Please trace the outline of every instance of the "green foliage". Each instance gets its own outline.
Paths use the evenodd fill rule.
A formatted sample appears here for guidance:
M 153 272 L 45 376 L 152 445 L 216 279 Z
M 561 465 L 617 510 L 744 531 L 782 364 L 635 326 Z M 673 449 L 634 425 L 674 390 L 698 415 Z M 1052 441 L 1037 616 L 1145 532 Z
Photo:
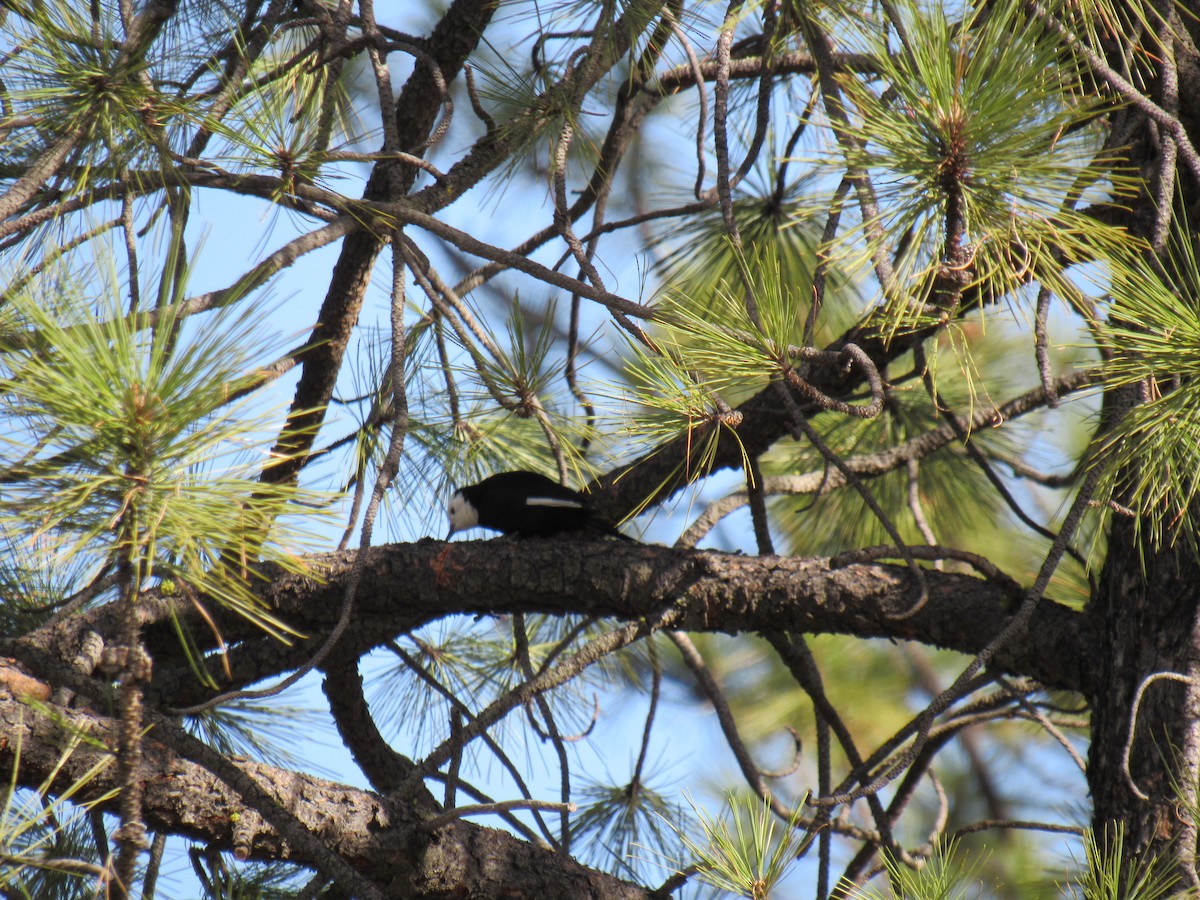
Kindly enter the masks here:
M 204 891 L 200 900 L 295 900 L 298 896 L 321 897 L 329 895 L 319 889 L 320 878 L 314 884 L 310 875 L 298 867 L 284 863 L 236 863 L 225 854 L 194 847 L 191 852 L 192 866 L 199 879 Z
M 723 237 L 702 245 L 708 252 L 698 251 L 696 244 L 684 244 L 666 263 L 677 276 L 656 303 L 658 327 L 650 345 L 627 337 L 625 374 L 631 384 L 622 399 L 635 401 L 640 407 L 626 415 L 625 433 L 637 442 L 662 441 L 684 432 L 692 442 L 687 475 L 690 480 L 707 476 L 721 434 L 737 439 L 738 418 L 728 416 L 729 408 L 761 390 L 792 364 L 789 349 L 803 343 L 805 303 L 811 283 L 796 283 L 797 272 L 809 272 L 810 248 L 798 256 L 794 239 L 779 240 L 784 234 L 768 225 L 747 252 L 740 252 Z M 759 316 L 756 323 L 749 314 L 748 291 Z M 744 468 L 749 472 L 749 459 L 743 458 Z
M 750 353 L 747 346 L 735 333 L 714 330 L 701 320 L 688 321 L 682 314 L 674 323 L 688 339 L 703 340 L 702 336 L 721 334 L 724 339 L 708 344 L 707 363 L 714 364 L 722 352 L 741 347 L 738 353 L 744 364 L 732 371 L 724 371 L 719 367 L 704 372 L 696 368 L 689 355 L 689 346 L 677 342 L 677 338 L 668 335 L 656 340 L 654 349 L 632 339 L 627 341 L 626 374 L 630 381 L 630 391 L 615 399 L 637 402 L 634 409 L 625 408 L 625 435 L 635 441 L 657 442 L 682 434 L 687 435 L 689 450 L 686 475 L 691 481 L 709 474 L 721 431 L 737 440 L 736 423 L 721 420 L 721 388 L 744 386 L 747 378 L 765 379 L 768 362 Z
M 396 644 L 412 661 L 413 666 L 402 658 L 383 667 L 372 680 L 369 696 L 380 717 L 420 748 L 435 746 L 439 738 L 436 723 L 448 720 L 451 708 L 450 696 L 479 709 L 495 697 L 494 686 L 512 668 L 512 642 L 510 636 L 494 628 L 470 627 L 465 623 L 452 620 L 407 636 Z M 431 689 L 429 681 L 439 685 L 441 689 Z
M 733 200 L 733 212 L 745 251 L 741 258 L 729 239 L 722 216 L 716 211 L 677 222 L 655 237 L 651 245 L 666 250 L 656 267 L 671 294 L 701 318 L 710 314 L 720 323 L 720 297 L 731 292 L 742 297 L 742 272 L 749 267 L 753 277 L 763 280 L 757 286 L 769 311 L 789 315 L 786 344 L 799 344 L 812 297 L 811 290 L 818 262 L 819 233 L 814 231 L 808 195 L 816 189 L 811 179 L 804 178 L 779 186 L 777 174 L 762 176 L 752 173 L 750 184 L 739 189 Z M 856 290 L 839 268 L 828 271 L 829 283 L 817 338 L 827 340 L 851 323 L 861 302 Z M 769 328 L 767 332 L 778 340 L 781 336 Z
M 15 743 L 11 779 L 4 788 L 0 805 L 0 891 L 7 897 L 36 900 L 52 897 L 67 899 L 93 896 L 101 882 L 101 866 L 97 864 L 86 820 L 90 810 L 101 806 L 115 796 L 115 792 L 103 793 L 78 806 L 74 798 L 113 761 L 108 757 L 75 776 L 65 788 L 57 781 L 64 777 L 72 756 L 84 739 L 75 736 L 63 750 L 57 764 L 36 789 L 28 791 L 17 790 L 22 754 L 20 729 Z
M 391 75 L 426 65 L 438 41 L 369 28 L 370 3 L 349 20 L 321 20 L 330 4 L 180 2 L 150 47 L 134 47 L 122 18 L 145 3 L 5 1 L 0 176 L 11 185 L 62 138 L 78 145 L 4 224 L 58 214 L 50 225 L 6 236 L 0 255 L 15 264 L 0 317 L 0 626 L 7 635 L 37 626 L 87 584 L 133 568 L 132 589 L 161 584 L 164 596 L 226 603 L 277 634 L 285 628 L 255 602 L 249 583 L 260 560 L 301 572 L 299 516 L 311 522 L 329 502 L 323 494 L 270 484 L 272 441 L 297 437 L 265 403 L 260 314 L 225 312 L 196 321 L 126 312 L 130 281 L 160 269 L 160 304 L 185 300 L 184 241 L 202 189 L 260 196 L 289 207 L 304 230 L 361 208 L 338 179 L 380 158 L 330 149 L 378 147 L 380 124 L 410 126 L 426 107 L 447 125 L 454 100 L 453 138 L 408 144 L 451 177 L 403 202 L 448 223 L 476 184 L 524 190 L 563 176 L 574 211 L 594 211 L 596 264 L 615 293 L 649 273 L 663 285 L 647 341 L 630 341 L 613 379 L 584 391 L 619 404 L 616 418 L 596 422 L 565 373 L 565 339 L 554 309 L 523 309 L 511 284 L 432 300 L 408 286 L 405 373 L 391 373 L 391 336 L 384 333 L 343 370 L 308 368 L 311 352 L 288 350 L 286 358 L 340 396 L 353 376 L 352 430 L 306 460 L 353 445 L 302 476 L 360 489 L 382 462 L 390 430 L 407 422 L 401 468 L 388 501 L 405 526 L 439 519 L 448 489 L 501 469 L 528 468 L 586 482 L 610 451 L 636 458 L 680 437 L 690 444 L 686 475 L 710 475 L 717 438 L 740 440 L 736 405 L 767 387 L 793 360 L 788 348 L 833 343 L 859 321 L 865 339 L 939 322 L 923 366 L 906 354 L 884 366 L 885 412 L 868 422 L 823 412 L 811 422 L 843 459 L 882 453 L 937 429 L 943 419 L 921 382 L 927 373 L 943 405 L 962 415 L 1036 383 L 1011 377 L 1031 335 L 980 309 L 943 321 L 932 290 L 970 268 L 967 303 L 1009 302 L 1018 319 L 1040 287 L 1092 330 L 1108 361 L 1106 388 L 1145 385 L 1149 398 L 1096 453 L 1110 466 L 1106 489 L 1146 516 L 1151 540 L 1192 540 L 1198 480 L 1200 276 L 1185 225 L 1161 268 L 1138 258 L 1139 242 L 1105 224 L 1133 184 L 1101 143 L 1115 108 L 1059 37 L 1042 31 L 1022 4 L 818 3 L 746 4 L 735 12 L 727 142 L 735 168 L 756 134 L 768 134 L 750 177 L 733 190 L 740 251 L 720 211 L 670 179 L 707 165 L 697 193 L 713 180 L 711 132 L 693 152 L 700 119 L 685 99 L 669 141 L 650 114 L 669 91 L 712 99 L 713 46 L 725 6 L 676 3 L 679 30 L 651 0 L 499 3 L 482 42 L 494 41 L 490 71 L 472 54 L 481 94 L 501 124 L 472 119 L 455 62 L 445 73 L 451 86 L 366 127 L 352 113 L 381 113 L 364 45 L 387 42 Z M 528 795 L 512 746 L 534 757 L 537 737 L 556 746 L 577 803 L 570 853 L 644 880 L 631 848 L 693 856 L 707 884 L 753 898 L 774 892 L 809 838 L 758 800 L 732 797 L 724 819 L 696 809 L 702 835 L 691 834 L 653 775 L 599 779 L 567 762 L 572 743 L 543 735 L 548 703 L 562 735 L 596 723 L 591 690 L 634 683 L 654 645 L 643 639 L 505 718 L 461 753 L 468 780 L 497 760 Z M 507 695 L 613 623 L 536 616 L 450 619 L 400 636 L 378 634 L 402 663 L 379 668 L 369 685 L 372 716 L 418 750 L 446 744 L 448 725 Z M 922 541 L 908 479 L 939 543 L 976 546 L 1019 579 L 1037 569 L 1046 547 L 1019 528 L 958 442 L 868 483 L 905 540 Z M 885 743 L 964 664 L 959 656 L 837 634 L 810 641 L 830 699 L 864 757 Z M 813 785 L 814 703 L 760 638 L 697 638 L 752 756 L 771 756 L 793 727 L 805 742 L 786 741 L 796 780 Z M 849 125 L 824 171 L 872 176 L 881 219 L 863 224 L 853 189 L 830 207 L 829 183 L 787 173 L 829 121 L 804 95 L 817 25 L 831 38 Z M 542 205 L 515 191 L 501 198 L 502 237 L 476 205 L 470 233 L 499 252 L 476 254 L 437 226 L 420 236 L 434 266 L 502 259 L 528 223 L 530 236 L 518 253 L 547 266 L 563 248 L 562 194 Z M 852 490 L 817 500 L 773 499 L 770 524 L 792 553 L 823 553 L 884 541 L 884 530 Z M 1127 53 L 1127 73 L 1136 84 L 1163 85 L 1151 39 L 1165 27 L 1148 3 L 1049 3 L 1077 33 Z M 938 761 L 947 833 L 993 801 L 974 780 L 1044 746 L 1026 723 L 990 734 L 984 763 L 950 749 Z M 188 721 L 215 748 L 294 766 L 274 729 L 310 724 L 288 707 L 236 703 Z M 938 845 L 919 870 L 886 860 L 892 895 L 918 899 L 974 896 L 982 881 L 952 844 Z M 210 897 L 265 898 L 293 893 L 295 870 L 240 866 L 215 851 L 192 855 Z M 3 821 L 32 823 L 2 846 L 22 863 L 11 891 L 40 899 L 60 889 L 33 883 L 26 862 L 86 854 L 45 848 L 65 836 L 36 805 Z M 1169 880 L 1124 871 L 1110 843 L 1089 849 L 1083 897 L 1168 896 Z M 1022 464 L 1067 428 L 1044 418 L 973 436 L 989 459 Z M 760 461 L 766 477 L 827 469 L 830 463 L 807 442 L 778 442 Z M 924 788 L 896 802 L 896 840 L 925 842 L 934 805 Z M 617 326 L 586 302 L 579 359 L 604 357 Z M 707 85 L 665 88 L 648 72 L 684 65 L 687 43 L 705 60 Z M 121 276 L 84 231 L 122 208 L 104 227 L 135 244 Z M 607 244 L 620 219 L 676 223 L 645 243 Z M 358 316 L 365 271 L 347 285 L 357 244 L 332 278 Z M 1087 277 L 1110 293 L 1104 329 L 1078 283 Z M 889 257 L 897 270 L 882 286 L 859 278 L 862 262 Z M 162 212 L 173 230 L 166 260 L 144 235 Z M 346 194 L 334 202 L 300 201 L 295 190 L 312 182 Z M 1059 495 L 1038 494 L 1040 521 L 1053 528 Z M 571 87 L 583 67 L 607 73 L 584 94 Z M 391 379 L 403 377 L 410 407 L 400 421 Z M 769 78 L 744 74 L 769 54 L 781 55 Z M 260 300 L 236 289 L 220 299 L 233 310 Z M 695 679 L 664 656 L 667 674 L 694 691 Z M 995 852 L 997 867 L 1022 868 L 1024 856 Z M 848 762 L 838 739 L 830 752 L 839 779 Z M 493 265 L 463 279 L 478 288 L 497 271 Z M 885 301 L 866 311 L 862 296 L 878 288 Z M 513 24 L 531 39 L 501 46 Z M 656 266 L 641 267 L 645 249 L 663 254 Z M 565 167 L 552 153 L 571 134 Z M 647 748 L 665 727 L 646 722 Z M 797 128 L 784 150 L 779 124 Z
M 1122 852 L 1125 839 L 1123 824 L 1119 823 L 1106 830 L 1102 838 L 1089 828 L 1085 836 L 1086 865 L 1076 883 L 1067 886 L 1071 897 L 1079 900 L 1186 900 L 1200 896 L 1200 891 L 1180 885 L 1180 878 L 1164 859 L 1152 856 L 1132 861 Z
M 1093 464 L 1105 466 L 1102 490 L 1120 504 L 1132 506 L 1137 512 L 1136 524 L 1144 537 L 1157 544 L 1181 541 L 1194 548 L 1200 544 L 1200 519 L 1194 509 L 1200 485 L 1200 315 L 1200 271 L 1193 237 L 1185 220 L 1178 220 L 1165 254 L 1154 264 L 1139 256 L 1113 268 L 1112 299 L 1107 305 L 1106 323 L 1099 336 L 1101 346 L 1111 354 L 1105 365 L 1105 384 L 1112 388 L 1135 388 L 1146 402 L 1131 409 L 1102 439 L 1093 454 Z
M 901 863 L 888 853 L 883 858 L 891 888 L 887 894 L 872 887 L 854 889 L 850 886 L 852 900 L 975 900 L 985 895 L 983 887 L 975 876 L 974 868 L 966 864 L 954 840 L 937 843 L 929 857 L 920 861 L 920 867 L 912 868 Z
M 282 178 L 276 200 L 291 192 L 296 184 L 335 180 L 336 172 L 329 172 L 331 143 L 356 145 L 377 136 L 366 131 L 354 111 L 345 81 L 328 67 L 302 64 L 305 47 L 317 36 L 315 27 L 299 27 L 284 31 L 279 39 L 253 61 L 248 75 L 256 84 L 238 92 L 229 113 L 219 120 L 211 118 L 205 123 L 222 141 L 211 157 L 230 163 L 233 171 L 278 170 Z
M 116 4 L 81 4 L 63 0 L 6 4 L 22 50 L 5 61 L 6 97 L 17 113 L 38 118 L 39 130 L 7 132 L 2 159 L 18 163 L 45 150 L 40 135 L 77 133 L 80 139 L 72 178 L 66 181 L 71 192 L 83 192 L 92 186 L 95 177 L 112 177 L 119 167 L 147 164 L 157 172 L 163 152 L 165 129 L 177 121 L 197 121 L 196 107 L 190 101 L 156 90 L 148 74 L 152 61 L 133 53 L 124 40 Z
M 520 658 L 512 619 L 477 621 L 464 618 L 451 618 L 408 635 L 392 649 L 400 661 L 381 666 L 368 689 L 372 708 L 378 710 L 380 718 L 422 749 L 440 740 L 435 731 L 450 715 L 449 696 L 473 710 L 481 709 L 526 679 Z M 611 685 L 622 662 L 618 658 L 591 667 L 580 677 L 545 695 L 563 733 L 586 733 L 593 724 L 595 692 Z M 524 620 L 529 663 L 538 672 L 602 630 L 602 623 L 574 617 L 526 616 Z M 504 720 L 494 730 L 500 742 L 522 739 L 511 720 Z
M 692 803 L 703 837 L 694 837 L 669 822 L 679 835 L 691 864 L 696 866 L 698 879 L 723 891 L 755 900 L 766 900 L 814 836 L 798 826 L 804 807 L 803 803 L 798 804 L 789 821 L 780 821 L 772 811 L 768 800 L 730 793 L 727 797 L 726 815 L 716 817 Z
M 954 545 L 956 535 L 973 540 L 981 529 L 1006 525 L 998 499 L 978 466 L 964 465 L 965 455 L 956 441 L 941 450 L 922 458 L 916 475 L 921 509 L 939 541 Z M 793 552 L 804 554 L 833 554 L 845 547 L 892 543 L 890 536 L 856 491 L 840 490 L 818 497 L 779 498 L 776 502 L 782 513 L 778 529 L 789 538 Z M 882 414 L 870 420 L 842 419 L 826 429 L 825 440 L 844 458 L 867 457 L 937 429 L 943 423 L 918 385 L 911 390 L 894 390 Z M 909 473 L 901 466 L 868 481 L 874 497 L 907 541 L 924 542 L 909 505 Z M 779 448 L 764 464 L 765 474 L 825 471 L 827 464 L 812 445 L 798 444 Z M 974 438 L 981 447 L 998 449 L 1010 444 L 1009 434 L 993 436 L 983 432 Z M 966 406 L 949 405 L 953 409 L 968 412 Z M 818 530 L 812 527 L 814 520 L 824 523 Z
M 308 522 L 326 501 L 323 495 L 289 486 L 259 484 L 272 415 L 239 398 L 260 380 L 247 351 L 259 319 L 245 312 L 221 313 L 205 329 L 188 330 L 168 312 L 148 331 L 121 311 L 116 273 L 101 264 L 91 271 L 99 296 L 76 293 L 80 273 L 47 271 L 8 301 L 0 329 L 0 412 L 8 426 L 0 440 L 10 464 L 0 473 L 8 485 L 0 520 L 7 531 L 30 544 L 47 566 L 54 558 L 91 559 L 97 567 L 134 564 L 140 586 L 151 578 L 171 578 L 221 602 L 279 635 L 287 629 L 254 599 L 246 580 L 253 565 L 267 559 L 295 572 L 304 567 L 294 552 L 307 534 L 290 517 L 302 512 Z
M 293 749 L 297 733 L 304 733 L 306 742 L 319 742 L 320 728 L 327 722 L 315 709 L 266 704 L 238 698 L 185 719 L 185 727 L 219 752 L 231 756 L 246 756 L 267 764 L 287 768 L 298 768 L 307 761 Z
M 413 430 L 413 437 L 434 462 L 431 471 L 440 472 L 439 493 L 444 496 L 448 488 L 476 481 L 497 471 L 522 468 L 539 471 L 558 481 L 560 463 L 581 485 L 596 473 L 588 451 L 600 436 L 594 422 L 575 414 L 575 401 L 563 381 L 565 361 L 561 356 L 554 303 L 539 309 L 528 309 L 514 296 L 502 335 L 485 329 L 486 317 L 463 300 L 467 327 L 459 325 L 447 333 L 446 343 L 459 354 L 447 372 L 432 355 L 431 341 L 426 341 L 421 362 L 414 367 L 408 390 L 411 397 L 420 398 L 420 418 Z M 452 383 L 456 399 L 448 401 L 447 383 Z
M 646 35 L 662 9 L 657 4 L 641 0 L 597 6 L 587 0 L 556 0 L 510 11 L 514 28 L 528 28 L 536 50 L 516 56 L 493 47 L 474 61 L 478 94 L 494 120 L 494 137 L 512 149 L 492 179 L 497 190 L 511 184 L 522 171 L 556 169 L 555 150 L 565 128 L 573 133 L 565 166 L 577 175 L 592 171 L 606 137 L 588 113 L 575 105 L 582 97 L 571 81 L 588 59 L 578 52 L 586 46 L 602 67 L 617 44 L 627 41 L 635 46 L 647 44 Z M 611 103 L 621 85 L 621 77 L 607 77 L 594 87 L 589 103 L 603 96 L 605 103 Z M 602 34 L 588 28 L 604 11 Z
M 583 848 L 581 855 L 598 865 L 620 874 L 625 873 L 634 877 L 644 876 L 642 863 L 651 861 L 642 858 L 646 848 L 652 848 L 656 859 L 683 854 L 678 833 L 670 823 L 682 821 L 685 811 L 649 784 L 654 776 L 646 776 L 621 785 L 590 778 L 576 790 L 578 810 L 571 818 L 571 833 L 574 844 Z
M 43 557 L 11 535 L 0 536 L 0 597 L 4 598 L 0 606 L 0 635 L 13 636 L 24 634 L 45 622 L 66 600 L 77 586 L 86 581 L 88 562 L 80 559 L 63 559 L 55 566 L 46 568 Z
M 849 163 L 875 174 L 883 230 L 893 238 L 904 235 L 892 285 L 884 285 L 894 329 L 912 327 L 923 321 L 936 267 L 967 248 L 979 290 L 986 299 L 1020 294 L 1019 288 L 1030 276 L 1072 301 L 1078 292 L 1064 275 L 1062 260 L 1083 261 L 1127 247 L 1129 236 L 1073 209 L 1088 188 L 1099 185 L 1122 194 L 1134 184 L 1099 153 L 1100 135 L 1083 125 L 1099 113 L 1094 101 L 1084 101 L 1078 73 L 1064 63 L 1062 51 L 1017 4 L 979 5 L 961 22 L 951 24 L 942 6 L 905 2 L 897 5 L 907 38 L 898 52 L 888 45 L 886 30 L 871 28 L 861 38 L 886 89 L 879 93 L 853 77 L 841 81 L 862 125 L 850 135 Z M 847 244 L 834 253 L 851 265 L 861 264 L 873 251 Z M 961 223 L 962 236 L 946 230 Z

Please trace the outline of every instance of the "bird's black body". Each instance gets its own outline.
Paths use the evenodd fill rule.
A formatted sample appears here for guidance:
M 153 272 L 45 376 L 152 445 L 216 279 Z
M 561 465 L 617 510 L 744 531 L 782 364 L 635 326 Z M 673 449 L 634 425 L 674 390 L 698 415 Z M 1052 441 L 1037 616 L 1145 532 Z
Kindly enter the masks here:
M 563 533 L 580 532 L 612 536 L 630 540 L 596 513 L 583 495 L 535 472 L 513 471 L 494 475 L 477 484 L 460 488 L 453 496 L 449 504 L 450 535 L 475 525 L 523 537 L 545 537 Z

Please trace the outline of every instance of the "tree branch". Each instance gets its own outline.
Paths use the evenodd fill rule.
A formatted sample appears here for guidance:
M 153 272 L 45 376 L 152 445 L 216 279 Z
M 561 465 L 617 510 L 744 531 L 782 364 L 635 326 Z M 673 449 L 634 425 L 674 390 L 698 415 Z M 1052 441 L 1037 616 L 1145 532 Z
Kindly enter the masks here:
M 446 885 L 471 896 L 500 896 L 503 889 L 523 896 L 591 896 L 629 900 L 649 897 L 649 892 L 500 831 L 456 820 L 433 835 L 422 834 L 423 819 L 405 805 L 370 792 L 280 768 L 244 761 L 237 765 L 243 774 L 357 871 L 359 877 L 381 886 L 382 896 L 399 898 L 446 897 Z M 253 859 L 290 861 L 317 869 L 322 862 L 279 834 L 266 820 L 251 832 L 239 828 L 248 808 L 240 794 L 202 767 L 176 754 L 151 731 L 147 737 L 143 764 L 145 816 L 150 827 L 192 837 L 220 850 L 240 849 Z M 14 749 L 21 748 L 18 784 L 36 786 L 62 763 L 60 748 L 78 733 L 111 740 L 116 722 L 89 710 L 27 705 L 6 692 L 0 692 L 0 728 L 8 739 L 0 747 L 0 770 L 7 781 L 16 763 Z M 63 787 L 108 757 L 109 751 L 85 742 L 59 768 L 54 784 Z M 93 777 L 75 798 L 82 801 L 95 799 L 117 786 L 112 765 Z M 473 864 L 482 858 L 490 861 L 486 867 Z M 115 810 L 112 798 L 101 807 Z
M 394 636 L 450 615 L 488 615 L 519 612 L 557 614 L 569 613 L 634 620 L 675 607 L 672 628 L 686 631 L 834 633 L 908 640 L 973 654 L 985 648 L 1008 625 L 1015 598 L 1000 585 L 958 574 L 927 571 L 930 598 L 927 606 L 908 619 L 895 618 L 910 602 L 911 588 L 906 568 L 879 564 L 856 564 L 834 569 L 822 558 L 755 557 L 588 540 L 500 540 L 446 544 L 433 540 L 371 548 L 366 554 L 356 615 L 340 641 L 339 652 L 358 655 Z M 1000 670 L 1035 678 L 1049 687 L 1086 691 L 1090 684 L 1089 642 L 1092 626 L 1084 615 L 1047 601 L 1039 603 L 1025 635 L 1000 647 L 991 663 Z M 313 574 L 274 577 L 259 588 L 262 599 L 280 616 L 316 642 L 332 627 L 356 554 L 343 552 L 307 557 Z M 139 603 L 147 617 L 146 641 L 156 658 L 154 686 L 190 681 L 172 678 L 171 665 L 184 666 L 171 616 L 191 625 L 194 639 L 212 644 L 208 628 L 184 598 L 159 596 Z M 104 606 L 25 639 L 67 657 L 90 630 L 104 637 L 118 633 L 115 612 Z M 227 644 L 241 641 L 247 657 L 264 657 L 279 645 L 239 617 L 214 608 L 214 617 Z M 294 660 L 295 653 L 283 653 L 281 667 Z M 14 643 L 0 642 L 2 654 Z M 254 677 L 269 677 L 259 666 Z

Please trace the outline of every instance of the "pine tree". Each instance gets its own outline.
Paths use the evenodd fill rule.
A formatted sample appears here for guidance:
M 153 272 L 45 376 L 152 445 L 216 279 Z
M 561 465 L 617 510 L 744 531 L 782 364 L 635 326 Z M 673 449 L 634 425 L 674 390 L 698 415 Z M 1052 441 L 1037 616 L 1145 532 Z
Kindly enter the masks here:
M 1200 267 L 1197 240 L 1200 9 L 1192 2 L 845 3 L 460 0 L 423 7 L 313 0 L 4 1 L 0 11 L 0 755 L 0 891 L 7 897 L 657 897 L 717 890 L 749 897 L 1199 896 L 1200 674 Z M 439 541 L 452 489 L 512 469 L 536 470 L 578 490 L 638 543 L 583 536 Z M 308 743 L 320 734 L 348 752 L 346 768 L 329 773 Z M 202 245 L 257 234 L 243 261 Z M 166 878 L 186 865 L 195 888 Z

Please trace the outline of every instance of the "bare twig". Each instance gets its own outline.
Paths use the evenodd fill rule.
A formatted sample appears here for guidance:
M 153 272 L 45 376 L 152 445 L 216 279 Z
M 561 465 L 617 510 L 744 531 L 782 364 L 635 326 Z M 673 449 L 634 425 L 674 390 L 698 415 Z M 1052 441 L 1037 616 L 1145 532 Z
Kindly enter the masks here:
M 915 596 L 909 608 L 897 614 L 897 618 L 909 618 L 919 612 L 928 600 L 928 586 L 923 572 L 917 565 L 894 524 L 866 485 L 847 465 L 844 459 L 830 447 L 808 421 L 802 410 L 782 383 L 776 382 L 778 392 L 793 423 L 793 435 L 798 439 L 802 433 L 825 459 L 837 468 L 845 479 L 858 493 L 898 547 L 904 548 L 906 564 L 913 579 Z
M 395 642 L 388 640 L 384 645 L 398 656 L 411 671 L 449 704 L 453 713 L 468 721 L 474 716 L 456 695 L 439 681 L 417 660 Z M 520 771 L 496 741 L 485 732 L 480 738 L 511 777 L 524 798 L 532 800 L 532 795 Z M 552 847 L 557 847 L 557 842 L 538 811 L 534 808 L 533 816 L 541 835 L 529 835 L 532 840 L 544 840 Z M 460 726 L 451 737 L 457 744 L 456 756 L 460 756 L 465 743 Z M 457 784 L 463 785 L 460 779 Z
M 1180 682 L 1190 686 L 1194 683 L 1192 678 L 1183 674 L 1172 672 L 1155 672 L 1145 677 L 1139 685 L 1131 707 L 1129 728 L 1126 742 L 1122 752 L 1122 771 L 1131 792 L 1142 801 L 1150 801 L 1151 797 L 1136 784 L 1130 768 L 1131 753 L 1136 733 L 1138 718 L 1143 697 L 1149 686 L 1157 681 L 1166 680 Z
M 1030 12 L 1076 54 L 1085 61 L 1094 74 L 1109 84 L 1125 102 L 1131 105 L 1162 126 L 1169 134 L 1194 178 L 1200 179 L 1200 156 L 1193 145 L 1182 122 L 1175 116 L 1155 103 L 1146 94 L 1109 66 L 1103 58 L 1079 39 L 1075 33 L 1061 22 L 1039 2 L 1032 0 L 1026 4 Z
M 543 739 L 550 739 L 558 758 L 560 777 L 560 824 L 559 853 L 569 853 L 571 836 L 568 812 L 574 812 L 574 804 L 570 803 L 571 792 L 570 767 L 564 742 L 560 734 L 551 708 L 544 693 L 536 693 L 529 702 L 535 703 L 548 731 Z M 529 643 L 524 614 L 516 613 L 511 620 L 517 660 L 526 679 L 531 681 L 535 676 L 529 653 Z M 532 709 L 528 717 L 533 723 Z
M 931 701 L 926 708 L 914 721 L 916 737 L 912 745 L 880 775 L 858 789 L 838 792 L 829 797 L 815 799 L 812 803 L 834 805 L 849 802 L 879 790 L 900 774 L 919 754 L 927 739 L 934 719 L 960 697 L 971 691 L 978 682 L 976 676 L 991 660 L 999 648 L 1025 630 L 1050 580 L 1081 521 L 1092 494 L 1102 474 L 1102 467 L 1096 465 L 1086 476 L 1055 540 L 1044 560 L 1036 580 L 1007 624 L 972 660 L 949 687 Z
M 845 465 L 860 477 L 869 478 L 892 472 L 906 464 L 908 459 L 922 459 L 952 443 L 960 431 L 946 424 L 895 447 L 878 453 L 849 457 Z M 1046 404 L 1045 391 L 1039 387 L 995 407 L 977 407 L 969 419 L 956 419 L 963 434 L 984 425 L 1010 421 Z M 765 494 L 809 494 L 822 495 L 844 486 L 846 482 L 840 471 L 824 470 L 799 475 L 771 476 L 764 479 Z M 748 502 L 748 493 L 745 489 L 732 492 L 707 506 L 676 542 L 677 547 L 694 547 L 720 520 Z M 1055 380 L 1056 391 L 1063 395 L 1075 392 L 1092 383 L 1096 373 L 1092 371 L 1077 371 Z M 1074 484 L 1074 476 L 1063 476 L 1042 476 L 1046 480 L 1060 486 Z M 1005 460 L 1008 465 L 1015 467 L 1021 463 Z
M 560 811 L 565 818 L 577 809 L 575 804 L 527 799 L 512 799 L 489 803 L 468 805 L 455 808 L 422 823 L 418 830 L 428 833 L 432 833 L 450 823 L 469 816 L 485 815 L 517 809 L 540 809 Z
M 911 459 L 906 462 L 907 488 L 907 503 L 916 525 L 927 545 L 933 546 L 938 543 L 935 535 L 925 515 L 920 497 L 919 476 L 919 462 L 915 459 Z M 934 569 L 941 571 L 942 567 L 942 559 L 935 561 Z
M 760 798 L 769 803 L 772 811 L 786 821 L 794 814 L 768 787 L 760 770 L 751 758 L 748 748 L 740 736 L 732 711 L 724 695 L 700 653 L 686 633 L 676 631 L 667 633 L 669 638 L 679 651 L 684 662 L 691 671 L 704 694 L 712 704 L 724 736 L 748 785 Z
M 479 736 L 513 709 L 522 706 L 533 696 L 561 685 L 575 678 L 598 660 L 641 638 L 669 626 L 679 615 L 678 610 L 668 609 L 646 621 L 628 624 L 594 638 L 573 654 L 554 667 L 523 683 L 498 698 L 464 726 L 461 741 L 468 742 Z M 453 752 L 453 742 L 445 741 L 428 755 L 409 777 L 409 781 L 415 782 L 448 761 Z
M 1025 692 L 1021 691 L 1007 679 L 998 675 L 996 681 L 1016 699 L 1023 709 L 1041 725 L 1052 738 L 1062 746 L 1080 771 L 1086 774 L 1087 770 L 1086 762 L 1067 737 L 1036 705 L 1030 702 Z
M 1054 390 L 1054 379 L 1048 351 L 1047 319 L 1052 292 L 1043 284 L 1039 290 L 1036 309 L 1035 324 L 1035 356 L 1043 389 L 1046 393 L 1048 406 L 1054 408 L 1058 406 L 1058 397 Z
M 250 691 L 241 690 L 225 693 L 195 706 L 171 711 L 177 715 L 191 715 L 235 699 L 258 699 L 277 695 L 295 683 L 323 662 L 349 625 L 355 598 L 365 566 L 376 516 L 384 494 L 397 473 L 409 422 L 404 373 L 406 346 L 403 318 L 405 305 L 404 288 L 404 259 L 397 241 L 393 241 L 393 282 L 391 312 L 391 363 L 394 417 L 388 450 L 378 469 L 375 485 L 364 516 L 359 551 L 347 583 L 338 620 L 323 643 L 307 661 L 288 676 L 269 688 Z

